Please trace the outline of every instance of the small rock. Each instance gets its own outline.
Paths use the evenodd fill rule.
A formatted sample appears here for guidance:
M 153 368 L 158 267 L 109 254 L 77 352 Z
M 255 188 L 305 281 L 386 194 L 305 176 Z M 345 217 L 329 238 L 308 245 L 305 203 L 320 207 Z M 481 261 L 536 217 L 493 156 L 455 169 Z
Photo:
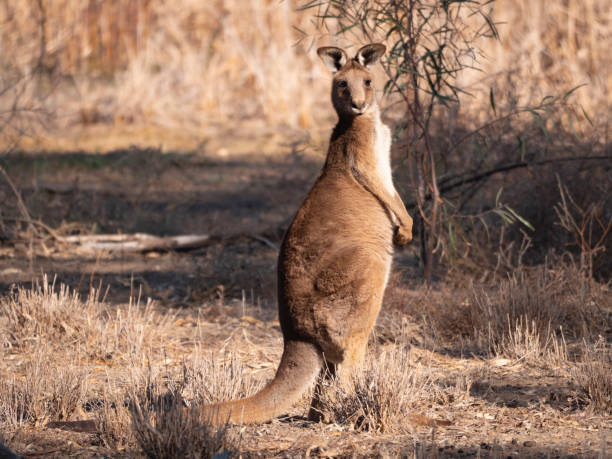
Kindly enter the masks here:
M 528 441 L 523 442 L 523 446 L 526 447 L 534 447 L 536 444 L 536 442 L 532 440 L 528 440 Z

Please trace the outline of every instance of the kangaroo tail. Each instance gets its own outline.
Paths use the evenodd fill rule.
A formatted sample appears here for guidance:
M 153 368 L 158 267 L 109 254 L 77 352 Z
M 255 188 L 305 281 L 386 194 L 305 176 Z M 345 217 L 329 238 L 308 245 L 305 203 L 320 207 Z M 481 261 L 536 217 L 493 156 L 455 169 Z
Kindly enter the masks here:
M 282 358 L 275 376 L 262 390 L 250 397 L 243 399 L 207 405 L 203 408 L 205 419 L 214 424 L 222 424 L 228 421 L 235 424 L 251 424 L 265 422 L 277 416 L 297 402 L 302 395 L 314 381 L 323 365 L 322 353 L 314 344 L 301 341 L 290 340 L 285 342 Z

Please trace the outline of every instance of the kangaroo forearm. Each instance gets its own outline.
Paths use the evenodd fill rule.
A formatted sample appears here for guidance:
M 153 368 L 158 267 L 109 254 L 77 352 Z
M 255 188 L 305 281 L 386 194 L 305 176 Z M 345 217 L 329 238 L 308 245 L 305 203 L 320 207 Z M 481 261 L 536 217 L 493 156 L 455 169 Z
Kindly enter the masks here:
M 397 193 L 396 193 L 392 201 L 393 205 L 392 207 L 392 211 L 398 220 L 399 225 L 407 228 L 411 228 L 413 223 L 412 219 L 407 210 L 403 202 Z
M 397 193 L 392 196 L 387 190 L 376 181 L 371 179 L 368 175 L 362 173 L 355 167 L 352 168 L 352 173 L 356 181 L 360 184 L 378 200 L 385 209 L 393 223 L 403 227 L 410 228 L 412 227 L 412 219 L 409 215 L 402 201 Z

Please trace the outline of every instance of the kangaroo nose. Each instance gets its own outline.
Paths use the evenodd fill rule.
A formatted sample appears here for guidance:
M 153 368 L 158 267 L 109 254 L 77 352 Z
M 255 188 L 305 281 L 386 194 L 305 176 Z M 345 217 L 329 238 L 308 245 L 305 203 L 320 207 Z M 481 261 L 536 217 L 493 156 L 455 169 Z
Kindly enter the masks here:
M 351 101 L 351 108 L 352 108 L 354 112 L 356 112 L 360 113 L 364 111 L 366 105 L 365 101 Z

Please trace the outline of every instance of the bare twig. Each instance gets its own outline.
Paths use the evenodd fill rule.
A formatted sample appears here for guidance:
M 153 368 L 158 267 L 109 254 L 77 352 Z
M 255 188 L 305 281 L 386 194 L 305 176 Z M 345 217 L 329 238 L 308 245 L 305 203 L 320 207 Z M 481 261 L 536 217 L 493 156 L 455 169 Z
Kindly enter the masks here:
M 260 242 L 277 251 L 279 250 L 279 247 L 268 239 L 262 236 L 258 235 L 252 235 L 251 238 Z
M 20 193 L 16 187 L 8 174 L 2 165 L 0 165 L 0 172 L 4 177 L 6 181 L 11 189 L 17 200 L 17 204 L 20 212 L 23 217 L 23 220 L 27 222 L 32 232 L 38 236 L 40 236 L 38 231 L 33 224 L 33 220 L 30 215 L 28 210 L 22 198 Z
M 580 249 L 582 262 L 586 264 L 589 274 L 592 275 L 594 267 L 593 264 L 598 253 L 605 251 L 606 247 L 605 241 L 611 233 L 612 227 L 612 217 L 606 221 L 602 220 L 598 214 L 602 201 L 592 203 L 585 208 L 578 203 L 563 185 L 558 175 L 557 180 L 561 201 L 554 208 L 558 218 L 558 224 L 573 236 L 575 245 Z

